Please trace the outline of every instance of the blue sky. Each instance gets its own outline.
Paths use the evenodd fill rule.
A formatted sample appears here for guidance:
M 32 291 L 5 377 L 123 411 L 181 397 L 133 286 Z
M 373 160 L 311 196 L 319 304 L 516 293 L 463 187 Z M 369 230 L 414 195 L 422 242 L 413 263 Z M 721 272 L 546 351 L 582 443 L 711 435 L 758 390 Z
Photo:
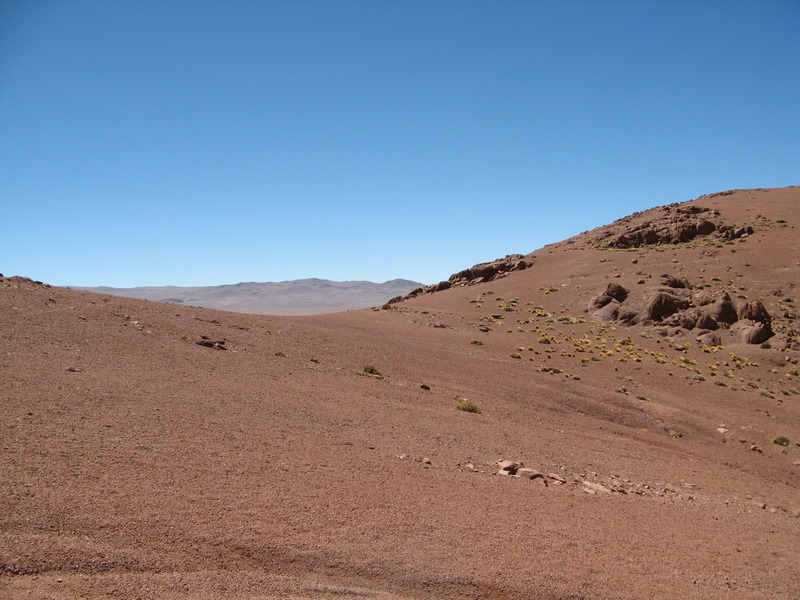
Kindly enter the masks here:
M 0 272 L 27 276 L 57 285 L 202 285 L 307 278 L 387 280 L 399 277 L 434 283 L 470 265 L 515 252 L 524 253 L 639 210 L 730 188 L 800 185 L 800 1 L 713 1 L 331 0 L 233 1 L 5 0 L 0 8 Z

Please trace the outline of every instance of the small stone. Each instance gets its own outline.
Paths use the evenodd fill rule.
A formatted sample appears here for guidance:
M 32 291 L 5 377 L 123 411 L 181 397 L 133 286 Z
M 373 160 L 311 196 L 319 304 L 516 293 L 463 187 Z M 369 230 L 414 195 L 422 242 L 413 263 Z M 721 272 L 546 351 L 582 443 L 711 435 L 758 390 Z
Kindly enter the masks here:
M 593 494 L 600 492 L 611 494 L 611 490 L 605 486 L 601 484 L 585 480 L 582 482 L 583 490 L 588 493 Z
M 503 474 L 516 474 L 520 468 L 524 467 L 523 463 L 509 460 L 502 460 L 495 464 L 500 468 L 500 472 L 503 472 Z
M 566 484 L 567 480 L 562 476 L 558 474 L 554 473 L 548 473 L 546 476 L 547 478 L 556 482 L 559 484 Z
M 422 461 L 424 464 L 431 465 L 433 464 L 430 458 L 426 457 L 422 459 Z
M 536 470 L 531 468 L 519 468 L 515 474 L 521 477 L 531 479 L 544 478 L 544 475 Z
M 430 386 L 426 384 L 421 384 L 420 388 L 423 390 L 430 391 Z

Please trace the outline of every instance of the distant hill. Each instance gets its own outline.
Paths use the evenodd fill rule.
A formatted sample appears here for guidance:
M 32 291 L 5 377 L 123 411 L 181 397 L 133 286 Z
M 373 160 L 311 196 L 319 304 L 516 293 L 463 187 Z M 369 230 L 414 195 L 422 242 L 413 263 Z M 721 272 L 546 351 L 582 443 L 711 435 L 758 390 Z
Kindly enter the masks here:
M 404 295 L 422 284 L 401 278 L 381 283 L 362 281 L 351 281 L 339 282 L 314 278 L 306 279 L 278 282 L 247 282 L 216 286 L 183 287 L 173 286 L 124 288 L 105 287 L 76 287 L 75 289 L 140 299 L 189 305 L 251 314 L 302 315 L 318 314 L 365 308 L 381 305 L 391 298 Z

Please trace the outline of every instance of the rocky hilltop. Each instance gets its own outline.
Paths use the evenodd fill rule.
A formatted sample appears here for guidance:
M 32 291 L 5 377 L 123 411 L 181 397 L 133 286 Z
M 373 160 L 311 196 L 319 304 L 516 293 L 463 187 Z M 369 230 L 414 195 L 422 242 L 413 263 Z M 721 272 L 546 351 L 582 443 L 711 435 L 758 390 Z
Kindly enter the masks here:
M 699 268 L 692 282 L 686 275 L 674 276 L 676 268 L 682 272 L 692 266 L 683 264 L 680 258 L 673 258 L 662 274 L 648 273 L 632 267 L 637 278 L 630 289 L 612 281 L 589 301 L 586 311 L 592 320 L 654 327 L 662 335 L 673 336 L 693 332 L 699 341 L 715 346 L 722 345 L 723 340 L 740 340 L 750 344 L 765 344 L 774 334 L 773 317 L 764 305 L 762 294 L 779 297 L 784 291 L 780 288 L 758 290 L 758 297 L 748 296 L 734 280 L 723 281 L 720 276 L 705 277 L 705 268 Z M 786 230 L 790 237 L 795 234 L 785 218 L 772 219 L 730 202 L 727 206 L 719 201 L 733 195 L 755 199 L 754 193 L 766 198 L 770 190 L 758 189 L 714 193 L 686 203 L 663 206 L 634 214 L 551 247 L 572 250 L 623 250 L 630 254 L 675 251 L 699 250 L 700 258 L 686 257 L 700 262 L 719 258 L 722 252 L 736 253 L 736 248 L 758 232 L 761 236 L 770 235 L 773 229 Z M 525 255 L 515 254 L 466 269 L 437 284 L 415 288 L 407 296 L 392 298 L 389 304 L 458 286 L 469 286 L 493 281 L 535 265 L 541 251 Z M 783 299 L 772 299 L 779 339 L 778 350 L 800 349 L 800 332 L 794 327 L 798 309 L 790 296 Z M 742 262 L 740 267 L 751 267 L 752 263 Z M 632 258 L 631 265 L 639 264 L 638 258 Z M 789 281 L 786 285 L 792 290 L 795 282 Z M 791 204 L 784 210 L 796 210 Z M 613 278 L 620 278 L 623 274 L 615 273 Z

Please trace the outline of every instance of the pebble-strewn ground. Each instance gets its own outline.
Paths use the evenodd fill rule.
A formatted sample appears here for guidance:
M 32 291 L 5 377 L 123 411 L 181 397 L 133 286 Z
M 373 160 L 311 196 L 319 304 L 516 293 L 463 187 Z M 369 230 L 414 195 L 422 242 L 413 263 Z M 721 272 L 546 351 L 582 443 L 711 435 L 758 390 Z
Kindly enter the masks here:
M 0 598 L 333 599 L 785 598 L 800 597 L 800 405 L 796 314 L 800 295 L 800 187 L 777 190 L 747 190 L 701 198 L 686 206 L 707 207 L 719 224 L 737 225 L 728 237 L 710 233 L 676 244 L 620 248 L 619 237 L 653 217 L 646 212 L 525 256 L 530 266 L 472 286 L 466 281 L 379 309 L 305 318 L 265 317 L 169 305 L 57 288 L 10 276 L 0 281 Z M 758 300 L 770 316 L 767 342 L 745 343 L 742 328 L 688 329 L 688 319 L 651 321 L 593 314 L 610 283 L 628 291 L 619 308 L 641 315 L 656 293 L 684 294 L 702 312 L 702 297 L 727 293 L 736 310 Z

